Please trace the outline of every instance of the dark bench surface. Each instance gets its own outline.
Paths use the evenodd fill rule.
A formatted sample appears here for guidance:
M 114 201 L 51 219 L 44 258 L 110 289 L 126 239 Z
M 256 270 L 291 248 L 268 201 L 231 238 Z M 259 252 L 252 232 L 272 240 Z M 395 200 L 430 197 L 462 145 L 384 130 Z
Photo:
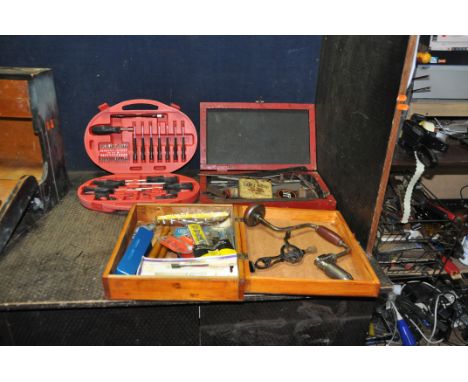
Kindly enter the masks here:
M 126 214 L 110 214 L 92 211 L 82 207 L 76 195 L 76 187 L 91 178 L 102 175 L 88 172 L 70 173 L 72 186 L 65 198 L 51 211 L 32 226 L 28 233 L 21 236 L 8 246 L 0 256 L 0 310 L 19 309 L 33 309 L 79 307 L 94 307 L 174 304 L 170 302 L 120 301 L 110 301 L 105 299 L 101 280 L 101 276 L 123 225 Z M 247 300 L 261 300 L 296 299 L 291 296 L 249 296 Z

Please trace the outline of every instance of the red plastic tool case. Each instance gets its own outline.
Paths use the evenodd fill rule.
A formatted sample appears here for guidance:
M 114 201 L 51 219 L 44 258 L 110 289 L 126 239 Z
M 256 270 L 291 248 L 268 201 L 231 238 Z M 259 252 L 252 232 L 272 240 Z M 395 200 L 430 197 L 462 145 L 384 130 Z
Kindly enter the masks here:
M 200 198 L 200 203 L 222 203 L 219 199 L 214 200 L 206 191 L 208 184 L 207 175 L 226 175 L 259 170 L 275 170 L 301 166 L 307 169 L 306 174 L 311 174 L 316 180 L 324 193 L 324 197 L 319 199 L 302 200 L 286 199 L 266 201 L 261 202 L 266 205 L 271 206 L 336 210 L 336 201 L 323 180 L 317 170 L 315 127 L 315 104 L 267 103 L 221 103 L 201 102 L 200 107 L 200 150 L 201 162 L 200 187 L 201 191 Z M 256 200 L 234 199 L 226 199 L 226 203 L 250 204 Z M 272 133 L 274 129 L 273 125 L 278 125 L 276 133 Z M 248 152 L 252 153 L 246 158 L 242 157 Z M 264 156 L 258 153 L 262 150 L 266 152 Z M 269 131 L 268 121 L 273 122 Z
M 190 119 L 175 104 L 167 105 L 157 101 L 142 99 L 135 99 L 122 102 L 112 106 L 105 104 L 99 106 L 100 112 L 92 118 L 86 128 L 84 139 L 85 148 L 87 153 L 94 163 L 112 174 L 90 180 L 79 187 L 76 193 L 82 205 L 93 210 L 108 212 L 112 212 L 120 210 L 128 210 L 137 202 L 152 203 L 194 203 L 198 198 L 200 187 L 195 180 L 185 176 L 170 173 L 183 167 L 195 154 L 198 142 L 196 128 Z M 94 182 L 98 180 L 143 180 L 150 176 L 178 176 L 178 183 L 192 183 L 192 190 L 186 189 L 180 190 L 175 198 L 169 199 L 158 199 L 166 194 L 159 185 L 147 190 L 135 191 L 131 188 L 137 188 L 136 182 L 130 185 L 117 188 L 110 200 L 105 197 L 96 198 L 94 194 L 84 192 L 85 187 L 96 187 Z M 92 129 L 96 126 L 111 126 L 122 130 L 118 132 L 102 135 L 93 134 Z M 162 157 L 158 159 L 157 147 L 159 135 L 161 139 L 161 153 Z M 169 160 L 166 160 L 166 138 L 169 138 Z M 182 160 L 182 139 L 185 143 L 185 160 Z M 177 138 L 177 159 L 174 158 L 174 144 Z M 153 155 L 150 156 L 150 136 L 153 141 Z M 136 138 L 136 155 L 134 148 L 134 138 Z M 142 185 L 142 189 L 151 185 Z

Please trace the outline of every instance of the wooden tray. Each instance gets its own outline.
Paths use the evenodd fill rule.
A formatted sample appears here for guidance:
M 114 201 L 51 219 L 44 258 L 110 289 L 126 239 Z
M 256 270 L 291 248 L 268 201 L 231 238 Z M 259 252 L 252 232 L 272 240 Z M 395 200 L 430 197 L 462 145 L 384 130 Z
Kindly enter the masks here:
M 303 209 L 290 209 L 267 207 L 265 218 L 275 224 L 286 225 L 307 222 L 311 222 L 323 225 L 337 232 L 351 248 L 351 253 L 339 260 L 339 265 L 352 274 L 354 280 L 347 281 L 330 279 L 314 265 L 313 261 L 317 255 L 330 252 L 337 253 L 340 249 L 322 239 L 313 231 L 309 229 L 293 231 L 290 242 L 302 248 L 313 246 L 317 247 L 317 254 L 307 254 L 300 264 L 293 265 L 285 263 L 278 264 L 270 269 L 249 272 L 249 260 L 254 261 L 260 257 L 277 255 L 283 242 L 283 234 L 272 231 L 264 226 L 248 227 L 241 220 L 247 206 L 219 204 L 162 205 L 146 204 L 137 204 L 130 211 L 113 252 L 103 274 L 103 281 L 106 297 L 110 299 L 157 300 L 175 300 L 234 301 L 243 300 L 245 293 L 339 296 L 356 296 L 377 297 L 381 285 L 366 256 L 338 211 L 330 211 Z M 230 211 L 235 232 L 236 248 L 239 254 L 238 260 L 239 276 L 230 278 L 194 278 L 190 277 L 164 278 L 149 276 L 125 276 L 113 274 L 129 243 L 137 225 L 152 223 L 158 215 L 187 211 Z
M 314 265 L 314 260 L 318 255 L 326 253 L 337 253 L 341 250 L 332 244 L 327 242 L 310 229 L 293 230 L 290 243 L 302 248 L 314 246 L 318 249 L 316 253 L 306 255 L 300 264 L 292 264 L 282 263 L 265 270 L 257 270 L 253 273 L 249 272 L 248 261 L 244 263 L 245 269 L 246 282 L 245 293 L 254 293 L 309 295 L 342 296 L 377 296 L 380 289 L 380 284 L 365 254 L 348 227 L 340 212 L 336 211 L 301 209 L 290 209 L 267 207 L 265 219 L 279 226 L 284 226 L 312 222 L 326 227 L 338 233 L 351 248 L 351 253 L 338 260 L 338 265 L 351 274 L 355 280 L 334 280 L 325 275 L 321 270 Z M 284 232 L 275 232 L 260 224 L 252 228 L 241 223 L 240 227 L 242 241 L 241 245 L 250 260 L 254 263 L 259 257 L 278 255 L 280 247 L 283 243 Z M 237 206 L 237 215 L 242 217 L 248 206 Z
M 113 274 L 129 243 L 135 230 L 138 225 L 151 223 L 155 221 L 156 216 L 189 211 L 229 211 L 232 223 L 235 227 L 237 244 L 241 242 L 239 234 L 239 222 L 234 221 L 235 214 L 232 205 L 219 205 L 183 204 L 172 205 L 138 204 L 133 206 L 129 213 L 110 259 L 103 274 L 103 281 L 106 297 L 111 299 L 156 300 L 196 300 L 231 301 L 242 300 L 244 294 L 242 289 L 244 274 L 230 278 L 225 277 L 221 278 L 208 277 L 202 278 L 161 278 L 149 276 L 128 275 L 117 275 Z M 243 272 L 244 266 L 243 261 L 239 258 L 238 263 L 239 273 Z

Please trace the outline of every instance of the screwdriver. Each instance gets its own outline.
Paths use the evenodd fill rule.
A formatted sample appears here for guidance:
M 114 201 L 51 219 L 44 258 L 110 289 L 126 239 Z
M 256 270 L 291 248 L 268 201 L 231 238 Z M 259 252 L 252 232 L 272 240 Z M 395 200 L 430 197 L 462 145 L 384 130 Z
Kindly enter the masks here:
M 146 160 L 145 149 L 144 131 L 144 123 L 142 120 L 141 125 L 141 160 L 144 161 Z
M 137 123 L 133 122 L 133 160 L 135 163 L 138 159 L 137 145 L 136 130 L 136 124 Z
M 110 195 L 114 194 L 114 189 L 105 188 L 99 187 L 84 187 L 82 191 L 83 191 L 84 194 L 90 194 L 90 193 L 95 195 L 95 200 L 101 200 L 101 198 L 105 198 L 108 200 L 116 200 L 116 198 Z
M 165 157 L 166 162 L 169 162 L 170 160 L 170 141 L 169 137 L 166 137 L 165 155 Z
M 161 118 L 162 116 L 162 114 L 150 113 L 144 113 L 142 114 L 113 114 L 112 113 L 111 118 L 133 118 L 137 117 L 146 118 Z
M 114 194 L 115 191 L 116 193 L 116 188 L 118 188 L 118 186 L 112 186 L 108 184 L 104 183 L 101 183 L 104 181 L 97 181 L 100 183 L 95 185 L 98 187 L 84 187 L 82 191 L 86 194 L 93 193 L 97 194 L 104 193 Z M 120 190 L 123 191 L 138 191 L 155 189 L 162 188 L 161 184 L 160 186 L 144 187 L 136 187 L 138 188 L 131 187 L 124 189 Z
M 177 176 L 170 177 L 158 176 L 153 177 L 149 176 L 145 179 L 125 180 L 113 180 L 109 179 L 105 180 L 94 180 L 92 183 L 97 186 L 103 187 L 114 188 L 134 183 L 143 183 L 165 185 L 170 185 L 177 184 L 179 181 Z
M 154 245 L 149 253 L 147 257 L 151 258 L 155 258 L 159 257 L 159 254 L 161 250 L 162 245 L 160 244 L 159 239 Z M 163 237 L 167 236 L 170 232 L 170 226 L 163 226 L 160 233 L 159 237 Z
M 95 135 L 107 135 L 116 133 L 120 133 L 123 131 L 134 131 L 134 129 L 130 127 L 119 127 L 107 125 L 96 125 L 91 127 L 91 132 Z
M 181 127 L 182 131 L 182 136 L 181 153 L 181 157 L 182 161 L 186 161 L 186 150 L 185 139 L 184 128 L 183 126 Z
M 130 188 L 131 184 L 125 183 L 121 183 L 125 181 L 100 180 L 102 181 L 97 180 L 92 183 L 98 187 L 84 187 L 83 190 L 84 193 L 100 192 L 108 192 L 113 193 L 115 189 L 121 186 L 129 187 L 126 190 L 138 191 L 142 190 L 155 189 L 162 189 L 169 194 L 175 194 L 179 191 L 184 190 L 193 190 L 193 183 L 162 184 L 157 183 L 150 187 L 131 187 Z M 140 186 L 140 184 L 134 184 L 136 186 Z M 141 184 L 143 186 L 146 184 Z
M 108 193 L 110 194 L 119 193 L 119 191 L 125 192 L 129 191 L 135 191 L 158 190 L 163 190 L 163 184 L 148 185 L 148 187 L 139 187 L 142 186 L 146 186 L 146 184 L 135 184 L 133 185 L 125 184 L 125 188 L 118 189 L 121 186 L 117 186 L 111 183 L 104 183 L 107 181 L 97 181 L 96 186 L 98 187 L 84 187 L 84 191 L 86 194 L 91 192 L 98 193 Z
M 158 121 L 157 123 L 158 140 L 157 145 L 157 161 L 160 162 L 162 161 L 162 147 L 161 143 L 160 128 Z
M 150 135 L 149 152 L 149 159 L 152 163 L 154 160 L 154 151 L 153 142 L 152 125 L 152 121 L 150 121 L 149 124 Z
M 173 161 L 178 161 L 178 146 L 176 132 L 174 128 L 174 137 L 173 154 Z
M 173 191 L 188 190 L 192 191 L 193 189 L 193 184 L 191 183 L 180 183 L 176 184 L 165 184 L 162 188 L 166 191 Z
M 83 187 L 82 191 L 86 194 L 93 193 L 113 193 L 114 191 L 112 188 L 106 187 L 97 186 L 99 187 L 93 187 L 85 186 L 87 187 Z

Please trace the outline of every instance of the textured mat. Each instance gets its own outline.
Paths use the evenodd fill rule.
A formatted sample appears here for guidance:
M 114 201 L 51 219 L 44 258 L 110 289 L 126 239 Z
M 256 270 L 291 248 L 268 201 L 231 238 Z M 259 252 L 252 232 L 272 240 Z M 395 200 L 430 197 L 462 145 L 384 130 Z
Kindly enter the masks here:
M 82 173 L 70 177 L 73 184 L 69 193 L 54 209 L 41 219 L 31 231 L 11 245 L 0 256 L 0 304 L 65 303 L 72 301 L 90 302 L 104 299 L 101 277 L 126 216 L 94 212 L 81 206 L 75 192 L 77 186 L 94 174 Z

